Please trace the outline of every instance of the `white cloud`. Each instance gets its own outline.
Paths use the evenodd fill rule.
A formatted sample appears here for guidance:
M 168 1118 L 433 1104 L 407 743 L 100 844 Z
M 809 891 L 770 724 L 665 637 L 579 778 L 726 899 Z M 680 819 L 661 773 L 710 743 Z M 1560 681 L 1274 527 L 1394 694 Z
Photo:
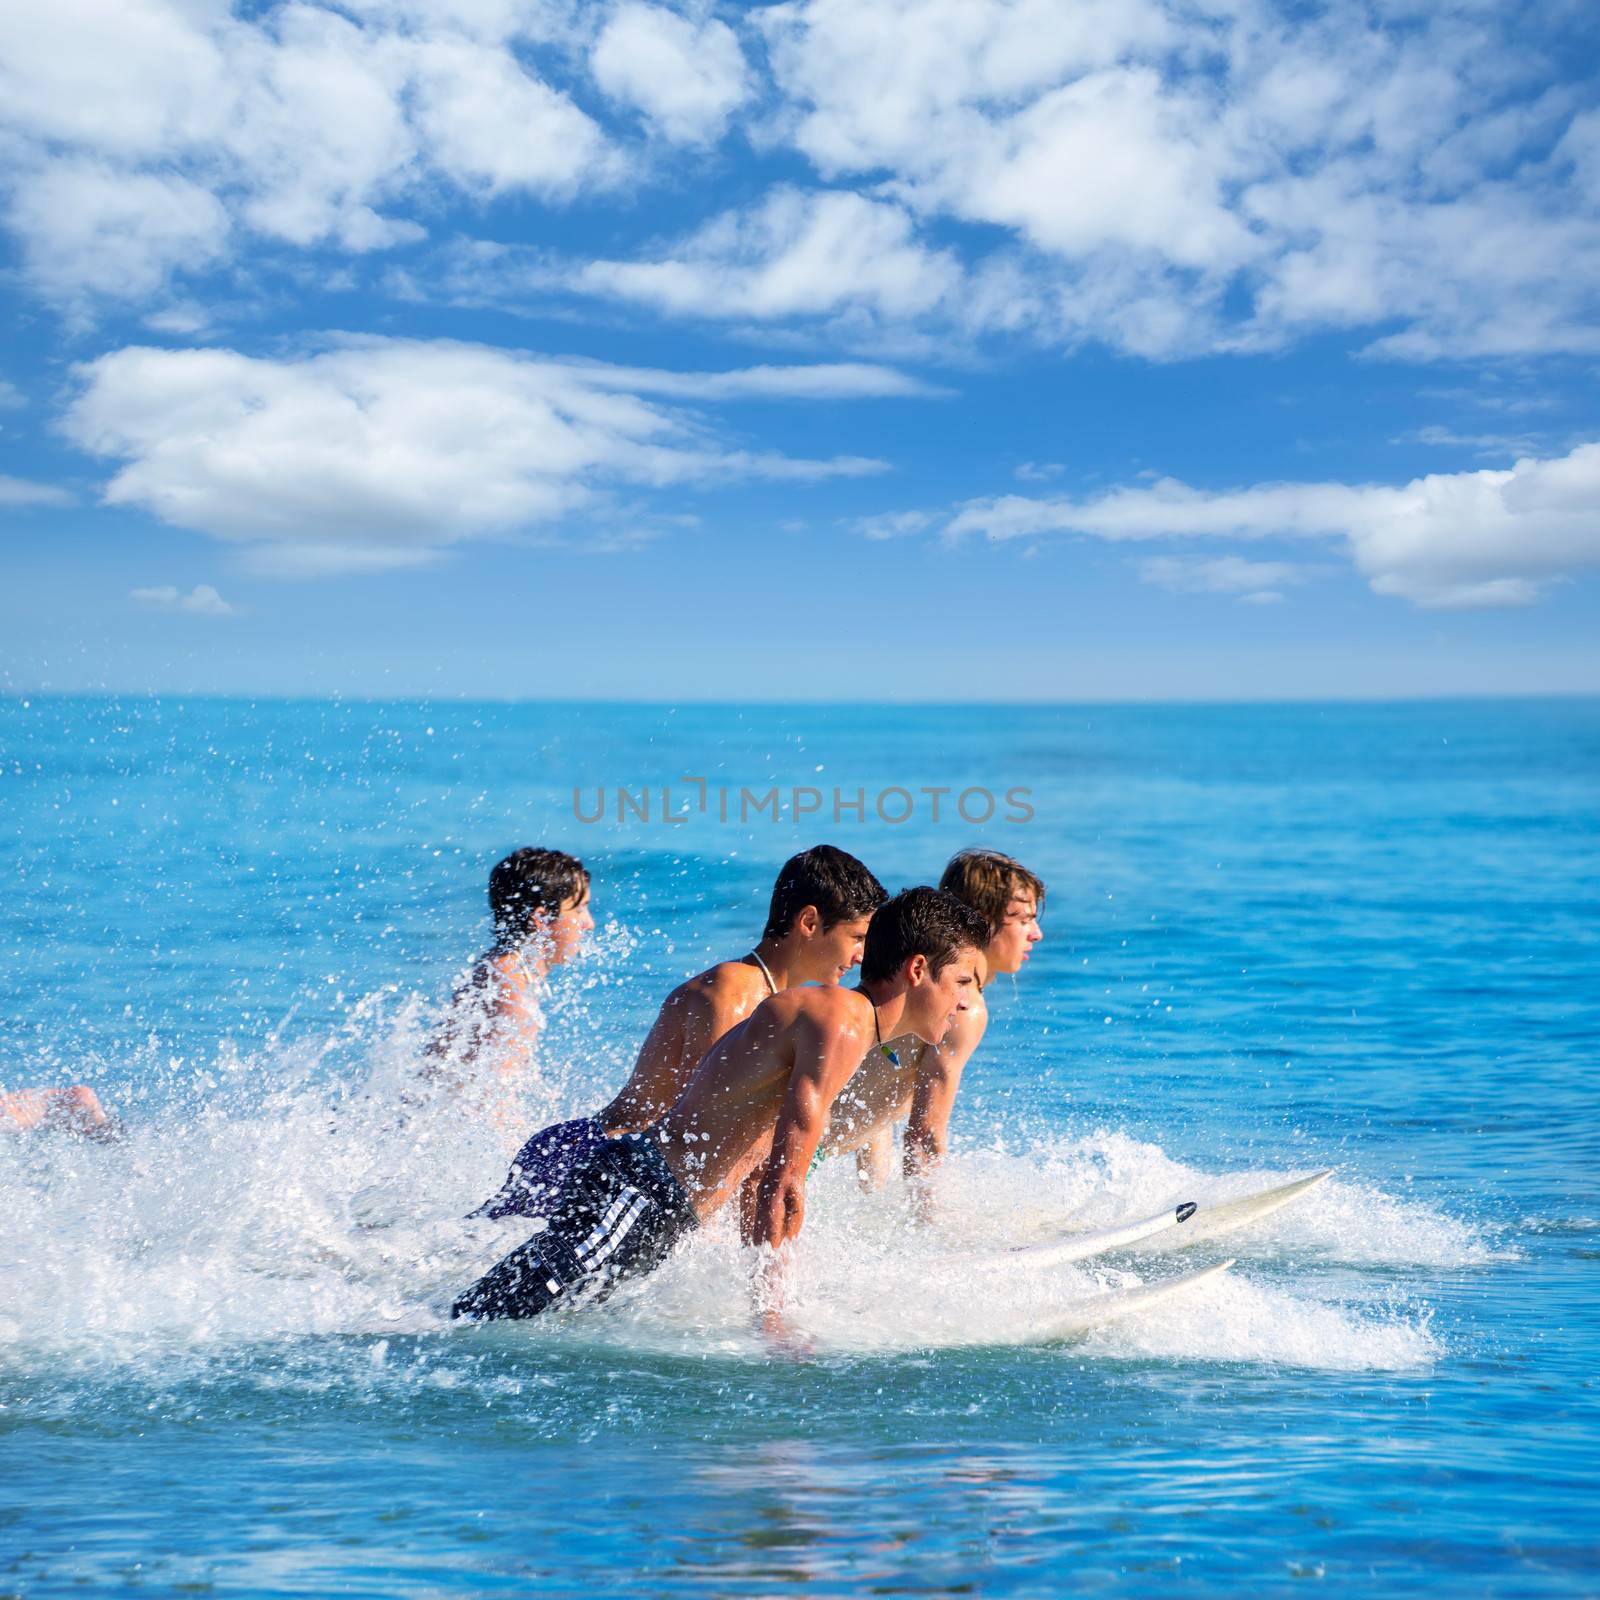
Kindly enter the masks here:
M 226 13 L 213 6 L 187 6 L 160 0 L 52 0 L 48 6 L 2 8 L 0 20 L 0 120 L 12 128 L 55 146 L 97 153 L 108 159 L 161 159 L 222 134 L 229 106 L 228 68 L 221 43 L 226 31 Z
M 361 28 L 340 15 L 305 5 L 281 6 L 261 28 L 235 24 L 229 32 L 230 120 L 224 139 L 235 166 L 234 180 L 244 191 L 242 219 L 258 231 L 303 248 L 329 241 L 360 252 L 421 236 L 423 230 L 413 221 L 383 217 L 374 206 L 403 187 L 407 169 L 419 153 L 401 101 L 408 86 L 411 51 L 399 40 Z
M 199 584 L 186 594 L 174 586 L 159 586 L 130 590 L 130 598 L 144 605 L 210 617 L 222 617 L 236 615 L 236 608 L 225 600 L 212 585 Z
M 596 81 L 610 99 L 638 109 L 667 139 L 686 144 L 706 143 L 720 137 L 729 117 L 749 95 L 746 64 L 734 32 L 725 24 L 712 18 L 697 23 L 662 6 L 627 0 L 613 8 L 595 44 L 590 66 Z
M 963 273 L 949 252 L 930 250 L 915 239 L 913 221 L 903 208 L 848 192 L 808 192 L 782 186 L 751 211 L 724 213 L 681 242 L 666 246 L 653 260 L 592 262 L 571 275 L 572 286 L 589 293 L 649 303 L 672 312 L 710 317 L 764 319 L 822 315 L 856 305 L 889 319 L 911 319 L 930 312 L 958 288 Z
M 679 372 L 624 367 L 592 362 L 565 363 L 585 381 L 603 388 L 619 388 L 686 399 L 707 401 L 753 399 L 836 399 L 937 397 L 949 392 L 889 367 L 863 363 L 821 363 L 787 366 L 764 365 L 721 372 Z
M 303 251 L 328 246 L 359 253 L 421 238 L 429 198 L 441 180 L 479 198 L 514 191 L 554 200 L 620 181 L 628 161 L 591 118 L 514 56 L 508 43 L 522 31 L 571 38 L 580 24 L 537 25 L 532 5 L 425 22 L 391 6 L 368 6 L 364 20 L 295 0 L 245 15 L 212 1 L 136 0 L 112 8 L 91 0 L 61 0 L 61 5 L 0 21 L 0 141 L 13 174 L 8 212 L 32 285 L 52 301 L 79 306 L 97 296 L 148 300 L 170 278 L 207 269 L 239 250 L 250 232 Z
M 212 327 L 213 318 L 205 308 L 193 302 L 177 302 L 149 314 L 143 319 L 144 325 L 153 331 L 179 337 L 190 337 L 204 333 Z
M 328 280 L 327 250 L 361 253 L 414 242 L 461 196 L 496 214 L 496 235 L 528 237 L 526 202 L 589 202 L 667 176 L 674 213 L 706 214 L 694 199 L 728 174 L 708 148 L 737 125 L 792 176 L 755 200 L 740 182 L 712 220 L 655 249 L 630 234 L 656 205 L 613 214 L 603 260 L 545 263 L 524 277 L 550 298 L 576 291 L 679 315 L 764 322 L 829 317 L 831 333 L 880 350 L 1007 335 L 1062 348 L 1092 341 L 1151 359 L 1274 348 L 1328 328 L 1363 334 L 1376 357 L 1418 359 L 1600 350 L 1600 120 L 1578 75 L 1550 67 L 1563 24 L 1462 0 L 1433 7 L 1291 6 L 1258 0 L 1186 8 L 1164 0 L 797 0 L 739 11 L 735 25 L 767 47 L 750 53 L 709 4 L 555 0 L 264 0 L 63 0 L 0 16 L 0 152 L 6 157 L 5 210 L 31 287 L 82 315 L 103 297 L 159 304 L 173 283 L 230 266 Z
M 869 540 L 883 541 L 915 535 L 929 530 L 938 520 L 933 513 L 914 510 L 865 516 L 854 520 L 853 527 Z
M 0 506 L 15 507 L 38 506 L 42 507 L 71 505 L 76 498 L 68 491 L 57 486 L 0 475 Z
M 1058 477 L 1064 470 L 1064 464 L 1052 462 L 1039 463 L 1030 461 L 1019 463 L 1014 470 L 1018 480 L 1026 482 L 1046 482 Z
M 1511 469 L 1428 475 L 1398 487 L 1328 483 L 1277 483 L 1214 493 L 1166 479 L 1141 488 L 1120 488 L 1090 499 L 1033 499 L 1014 495 L 968 502 L 946 523 L 946 536 L 980 535 L 996 541 L 1066 533 L 1115 542 L 1184 538 L 1286 538 L 1339 541 L 1375 591 L 1434 608 L 1523 605 L 1532 602 L 1546 585 L 1571 573 L 1600 566 L 1600 443 L 1588 443 L 1557 459 L 1520 459 Z
M 258 359 L 227 350 L 125 348 L 78 368 L 81 388 L 63 423 L 70 439 L 95 455 L 124 463 L 105 488 L 107 504 L 139 506 L 175 525 L 246 546 L 253 565 L 283 571 L 364 570 L 418 564 L 459 541 L 545 528 L 579 517 L 591 528 L 605 521 L 615 489 L 650 490 L 751 478 L 801 482 L 882 471 L 883 463 L 859 456 L 811 460 L 725 444 L 687 403 L 760 393 L 815 397 L 831 392 L 808 368 L 793 382 L 786 369 L 762 368 L 743 373 L 660 373 L 562 361 L 447 341 L 353 339 L 296 359 Z M 842 368 L 836 381 L 851 391 L 864 369 Z
M 419 127 L 431 162 L 466 189 L 496 194 L 517 189 L 548 198 L 569 199 L 581 185 L 605 188 L 625 176 L 626 164 L 596 123 L 562 94 L 526 74 L 509 51 L 459 39 L 426 41 L 416 46 L 415 75 Z
M 202 268 L 219 260 L 225 254 L 230 225 L 226 211 L 206 189 L 180 176 L 122 172 L 102 162 L 60 160 L 35 167 L 15 178 L 9 217 L 23 238 L 25 270 L 37 284 L 71 286 L 72 292 L 139 298 L 156 293 L 174 270 Z
M 1306 564 L 1249 560 L 1232 554 L 1213 558 L 1169 556 L 1148 557 L 1137 564 L 1141 581 L 1177 593 L 1202 593 L 1232 595 L 1242 603 L 1271 604 L 1283 600 L 1282 589 L 1305 583 L 1312 574 Z
M 1522 434 L 1488 433 L 1467 434 L 1442 425 L 1428 425 L 1394 439 L 1395 444 L 1415 443 L 1438 448 L 1470 450 L 1481 456 L 1502 458 L 1536 454 L 1539 447 L 1534 439 Z
M 928 218 L 949 217 L 1003 229 L 1010 242 L 984 254 L 1001 271 L 963 320 L 969 328 L 1012 328 L 1068 345 L 1091 338 L 1151 357 L 1279 345 L 1315 328 L 1373 328 L 1376 354 L 1409 358 L 1594 348 L 1600 249 L 1600 136 L 1574 89 L 1550 85 L 1548 65 L 1502 15 L 1467 3 L 1404 16 L 1345 5 L 1295 11 L 1252 2 L 1186 11 L 1150 0 L 1055 5 L 1046 0 L 795 0 L 760 12 L 784 106 L 778 125 L 827 180 L 869 182 Z

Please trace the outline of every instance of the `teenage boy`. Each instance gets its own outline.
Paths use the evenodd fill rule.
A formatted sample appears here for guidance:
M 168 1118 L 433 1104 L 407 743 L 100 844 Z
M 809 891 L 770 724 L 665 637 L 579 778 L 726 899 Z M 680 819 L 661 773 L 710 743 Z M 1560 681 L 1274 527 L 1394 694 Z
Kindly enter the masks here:
M 799 1235 L 803 1224 L 806 1176 L 835 1101 L 867 1053 L 888 1037 L 907 1034 L 930 1043 L 944 1037 L 977 993 L 980 951 L 988 932 L 982 918 L 944 891 L 919 886 L 892 898 L 874 915 L 865 940 L 860 988 L 794 987 L 769 998 L 714 1046 L 669 1111 L 649 1128 L 605 1142 L 571 1171 L 552 1210 L 548 1227 L 514 1250 L 457 1299 L 452 1314 L 480 1319 L 531 1317 L 559 1304 L 604 1295 L 619 1279 L 645 1274 L 661 1264 L 675 1244 L 738 1193 L 747 1177 L 760 1170 L 754 1223 L 758 1242 L 777 1248 Z
M 539 998 L 550 971 L 570 960 L 595 924 L 590 907 L 590 876 L 580 859 L 555 849 L 527 847 L 513 851 L 490 871 L 488 893 L 495 941 L 475 964 L 467 981 L 456 990 L 444 1021 L 428 1048 L 428 1076 L 464 1086 L 462 1069 L 468 1069 L 491 1116 L 501 1121 L 514 1113 L 507 1092 L 529 1071 L 541 1022 Z
M 827 1156 L 857 1150 L 859 1176 L 866 1187 L 879 1187 L 887 1180 L 892 1161 L 892 1125 L 897 1119 L 907 1119 L 902 1166 L 907 1179 L 925 1179 L 947 1152 L 949 1122 L 963 1072 L 985 1033 L 989 1014 L 981 993 L 945 1037 L 933 1046 L 920 1040 L 892 1041 L 891 1058 L 869 1059 L 851 1086 L 851 1105 L 837 1112 L 822 1149 Z M 989 932 L 983 948 L 984 988 L 993 973 L 1018 973 L 1043 935 L 1038 921 L 1045 899 L 1044 881 L 1015 858 L 993 849 L 969 848 L 951 857 L 939 885 L 981 916 Z
M 93 1089 L 81 1084 L 64 1088 L 26 1088 L 0 1093 L 0 1131 L 18 1132 L 51 1129 L 62 1129 L 92 1138 L 111 1139 L 120 1134 L 120 1123 L 104 1110 Z
M 519 1150 L 503 1188 L 473 1214 L 492 1217 L 545 1214 L 573 1165 L 593 1152 L 603 1140 L 648 1126 L 668 1111 L 711 1046 L 771 996 L 802 983 L 837 984 L 860 959 L 869 920 L 887 898 L 880 882 L 857 858 L 828 844 L 799 853 L 784 864 L 775 881 L 764 931 L 753 950 L 741 958 L 717 964 L 680 985 L 664 1000 L 625 1086 L 597 1116 L 575 1119 L 540 1130 Z

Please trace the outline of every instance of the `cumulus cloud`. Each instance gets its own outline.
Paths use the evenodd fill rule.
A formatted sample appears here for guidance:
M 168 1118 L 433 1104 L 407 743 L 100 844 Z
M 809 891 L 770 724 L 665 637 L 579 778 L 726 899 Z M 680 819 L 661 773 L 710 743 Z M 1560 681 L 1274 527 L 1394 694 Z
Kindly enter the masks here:
M 1328 483 L 1276 483 L 1218 492 L 1201 490 L 1169 478 L 1143 487 L 1122 487 L 1093 498 L 1005 496 L 965 503 L 944 524 L 948 538 L 976 535 L 998 541 L 1065 533 L 1109 541 L 1279 538 L 1332 541 L 1340 544 L 1375 591 L 1436 609 L 1526 605 L 1562 576 L 1600 566 L 1600 443 L 1585 443 L 1562 458 L 1518 460 L 1510 469 L 1427 475 L 1398 487 Z
M 857 305 L 888 319 L 911 319 L 931 311 L 959 288 L 963 272 L 951 253 L 927 248 L 914 237 L 914 221 L 902 207 L 847 192 L 809 192 L 782 186 L 752 210 L 724 213 L 693 234 L 640 261 L 594 261 L 571 274 L 570 285 L 585 292 L 652 304 L 668 311 L 698 316 L 766 319 L 820 315 Z
M 298 358 L 264 359 L 221 349 L 124 348 L 78 368 L 79 392 L 64 420 L 65 431 L 82 449 L 122 464 L 103 491 L 107 504 L 140 507 L 170 523 L 246 547 L 253 566 L 298 574 L 415 565 L 464 540 L 549 528 L 575 517 L 604 523 L 609 494 L 752 478 L 799 482 L 879 472 L 884 463 L 854 455 L 814 460 L 737 446 L 719 437 L 700 408 L 724 399 L 757 394 L 808 398 L 859 390 L 864 369 L 756 369 L 731 373 L 663 373 L 557 360 L 448 341 L 352 339 Z
M 230 259 L 250 234 L 298 249 L 376 250 L 422 237 L 429 196 L 441 182 L 480 197 L 511 192 L 558 200 L 621 181 L 628 161 L 592 118 L 511 49 L 530 33 L 549 39 L 533 5 L 422 18 L 395 6 L 368 6 L 354 16 L 297 0 L 247 11 L 171 0 L 134 0 L 111 8 L 92 0 L 65 0 L 42 11 L 0 20 L 0 130 L 13 172 L 7 213 L 34 287 L 57 302 L 80 304 L 99 296 L 147 299 L 167 280 Z
M 125 172 L 99 161 L 57 160 L 17 175 L 9 213 L 23 240 L 24 270 L 39 285 L 71 286 L 72 292 L 138 298 L 156 293 L 176 268 L 198 269 L 216 262 L 224 255 L 231 226 L 226 211 L 206 189 L 180 176 Z
M 419 130 L 430 161 L 464 188 L 493 194 L 519 190 L 551 199 L 569 199 L 581 184 L 604 186 L 621 181 L 627 164 L 596 123 L 564 95 L 528 75 L 507 49 L 488 49 L 474 40 L 429 40 L 417 45 L 414 60 Z
M 866 180 L 920 214 L 1002 228 L 1012 247 L 985 254 L 1006 267 L 975 325 L 1019 327 L 1042 339 L 1073 343 L 1091 338 L 1151 357 L 1279 345 L 1314 328 L 1373 328 L 1375 354 L 1413 359 L 1593 347 L 1600 258 L 1599 134 L 1576 94 L 1550 86 L 1547 63 L 1493 10 L 1463 4 L 1405 18 L 1343 4 L 1309 10 L 1252 4 L 1187 11 L 1152 0 L 1088 0 L 1067 8 L 1041 0 L 795 0 L 761 12 L 789 139 L 829 181 Z
M 196 615 L 212 617 L 222 617 L 236 615 L 236 608 L 223 598 L 212 585 L 199 584 L 186 594 L 175 586 L 163 586 L 136 588 L 130 592 L 130 598 L 144 605 Z
M 590 66 L 597 84 L 610 99 L 637 109 L 664 137 L 685 144 L 707 143 L 720 135 L 733 111 L 749 96 L 746 64 L 735 34 L 725 23 L 712 19 L 695 22 L 665 7 L 626 0 L 612 10 L 594 45 Z
M 1095 342 L 1151 359 L 1274 348 L 1330 328 L 1365 340 L 1374 357 L 1414 360 L 1600 350 L 1600 120 L 1580 78 L 1551 72 L 1569 41 L 1563 8 L 1522 17 L 1468 0 L 1421 9 L 1253 0 L 1195 8 L 1158 0 L 794 0 L 716 17 L 711 6 L 557 0 L 270 0 L 247 7 L 234 0 L 59 0 L 0 16 L 0 148 L 6 153 L 5 214 L 33 289 L 83 316 L 104 298 L 155 303 L 226 267 L 327 276 L 315 252 L 371 252 L 415 242 L 463 197 L 492 215 L 498 237 L 529 237 L 529 204 L 627 203 L 610 216 L 603 259 L 546 260 L 533 278 L 544 293 L 626 300 L 666 315 L 756 320 L 827 318 L 862 344 L 1013 336 L 1060 348 Z M 725 173 L 717 141 L 739 126 L 785 177 L 768 192 L 697 209 L 694 198 Z M 661 208 L 634 202 L 665 174 L 685 231 L 652 245 Z

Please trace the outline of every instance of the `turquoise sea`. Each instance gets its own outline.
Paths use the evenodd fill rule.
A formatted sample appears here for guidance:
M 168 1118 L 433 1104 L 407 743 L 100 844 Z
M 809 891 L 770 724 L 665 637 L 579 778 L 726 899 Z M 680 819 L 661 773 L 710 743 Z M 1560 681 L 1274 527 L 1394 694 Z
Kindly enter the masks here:
M 1600 701 L 1232 707 L 720 707 L 48 698 L 0 699 L 0 1086 L 85 1080 L 124 1115 L 124 1143 L 0 1137 L 0 1594 L 719 1596 L 1385 1593 L 1516 1596 L 1599 1594 L 1600 926 Z M 485 873 L 512 846 L 550 842 L 587 859 L 600 928 L 587 956 L 555 979 L 528 1123 L 594 1107 L 619 1081 L 664 990 L 701 963 L 750 948 L 779 862 L 820 839 L 859 853 L 891 888 L 934 878 L 953 849 L 980 840 L 1017 853 L 1048 880 L 1045 941 L 1022 976 L 993 986 L 991 1034 L 967 1076 L 934 1224 L 916 1228 L 899 1188 L 868 1197 L 838 1162 L 815 1175 L 791 1315 L 815 1346 L 808 1359 L 767 1347 L 750 1320 L 746 1262 L 722 1226 L 597 1312 L 536 1327 L 453 1327 L 448 1298 L 508 1245 L 506 1226 L 461 1220 L 502 1176 L 501 1135 L 449 1111 L 399 1112 L 430 1019 L 486 938 Z M 1225 1244 L 1238 1265 L 1193 1295 L 1063 1344 L 1028 1334 L 1073 1299 L 1220 1258 L 1223 1248 L 976 1278 L 954 1254 L 1113 1221 L 1330 1165 L 1337 1175 L 1306 1201 Z M 779 790 L 780 814 L 739 818 L 739 789 Z M 999 801 L 988 823 L 963 820 L 950 801 L 982 789 Z M 904 822 L 874 815 L 887 790 L 913 801 Z M 817 790 L 822 814 L 791 819 L 794 789 Z M 867 812 L 831 815 L 835 786 Z

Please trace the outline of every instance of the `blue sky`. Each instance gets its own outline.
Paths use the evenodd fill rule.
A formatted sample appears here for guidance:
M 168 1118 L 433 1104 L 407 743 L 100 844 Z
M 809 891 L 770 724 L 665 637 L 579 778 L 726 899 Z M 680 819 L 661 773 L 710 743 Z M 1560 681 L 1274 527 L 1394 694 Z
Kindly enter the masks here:
M 767 7 L 493 0 L 235 6 L 213 0 L 68 1 L 0 23 L 7 352 L 0 367 L 0 684 L 11 689 L 802 699 L 1262 698 L 1600 691 L 1595 621 L 1600 547 L 1600 109 L 1592 25 L 1578 6 L 1164 4 L 1154 0 L 803 0 Z

